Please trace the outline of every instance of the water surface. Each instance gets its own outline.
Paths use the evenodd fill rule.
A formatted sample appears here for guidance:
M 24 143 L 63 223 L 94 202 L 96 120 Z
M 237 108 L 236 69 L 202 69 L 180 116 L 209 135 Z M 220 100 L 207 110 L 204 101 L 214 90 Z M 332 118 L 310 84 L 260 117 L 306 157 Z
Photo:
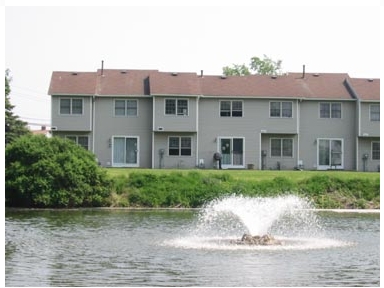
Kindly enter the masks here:
M 50 211 L 6 210 L 5 219 L 5 286 L 12 286 L 379 286 L 380 281 L 379 250 L 379 214 L 331 213 L 316 213 L 316 235 L 304 235 L 300 233 L 291 236 L 275 222 L 269 229 L 276 235 L 288 243 L 280 247 L 248 247 L 228 244 L 228 238 L 241 237 L 238 232 L 243 231 L 245 225 L 235 217 L 227 216 L 210 219 L 212 225 L 202 220 L 202 212 L 194 210 L 102 210 L 54 210 Z M 208 233 L 209 230 L 217 230 L 218 223 L 229 223 L 231 227 Z

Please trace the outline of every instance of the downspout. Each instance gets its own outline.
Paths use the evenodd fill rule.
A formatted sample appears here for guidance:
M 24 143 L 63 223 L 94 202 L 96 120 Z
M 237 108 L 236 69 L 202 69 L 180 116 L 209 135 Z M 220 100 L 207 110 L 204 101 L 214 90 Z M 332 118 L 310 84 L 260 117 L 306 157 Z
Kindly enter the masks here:
M 200 95 L 197 96 L 196 105 L 196 167 L 199 167 L 199 109 Z
M 357 123 L 358 127 L 357 128 L 356 143 L 356 171 L 359 171 L 359 137 L 361 134 L 361 102 L 359 98 L 357 97 L 356 96 L 357 100 Z
M 357 124 L 357 127 L 355 127 L 355 132 L 357 133 L 356 138 L 356 149 L 355 153 L 356 161 L 355 160 L 356 166 L 356 171 L 359 171 L 359 138 L 361 134 L 361 101 L 358 95 L 349 82 L 347 78 L 344 81 L 344 85 L 345 85 L 349 93 L 351 94 L 352 98 L 355 98 L 357 103 L 356 107 L 357 119 L 355 123 L 356 126 Z
M 92 122 L 91 126 L 92 132 L 92 152 L 95 153 L 95 103 L 96 99 L 94 94 L 92 97 Z
M 152 169 L 154 169 L 155 165 L 154 160 L 155 162 L 155 151 L 154 153 L 155 145 L 155 113 L 155 98 L 156 97 L 152 96 L 153 102 L 153 107 L 152 111 L 153 115 L 152 114 L 153 119 L 152 127 Z
M 302 100 L 303 99 L 297 99 L 297 165 L 299 168 L 300 154 L 300 110 L 301 106 L 300 104 Z
M 262 164 L 262 154 L 261 156 L 262 149 L 261 145 L 262 141 L 262 133 L 260 130 L 259 137 L 259 161 L 258 160 L 259 166 L 259 170 L 262 170 L 263 169 Z

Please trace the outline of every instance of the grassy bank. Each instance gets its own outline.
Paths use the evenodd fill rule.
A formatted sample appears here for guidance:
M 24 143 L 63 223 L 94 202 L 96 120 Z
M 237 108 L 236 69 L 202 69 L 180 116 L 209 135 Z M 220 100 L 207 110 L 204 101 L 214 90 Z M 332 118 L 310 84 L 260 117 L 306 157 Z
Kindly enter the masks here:
M 114 178 L 114 188 L 109 200 L 110 206 L 122 207 L 199 207 L 210 200 L 227 195 L 234 194 L 255 197 L 271 197 L 284 194 L 294 194 L 311 199 L 317 208 L 380 208 L 380 173 L 370 173 L 339 171 L 270 171 L 248 170 L 178 170 L 122 169 L 108 168 L 107 173 Z

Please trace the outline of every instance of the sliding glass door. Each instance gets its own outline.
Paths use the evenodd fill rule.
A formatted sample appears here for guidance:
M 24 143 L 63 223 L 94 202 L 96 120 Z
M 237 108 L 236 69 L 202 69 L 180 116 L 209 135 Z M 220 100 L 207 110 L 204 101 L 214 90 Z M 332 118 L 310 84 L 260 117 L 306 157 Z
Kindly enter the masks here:
M 121 136 L 117 137 L 113 137 L 113 167 L 138 167 L 139 163 L 138 162 L 138 137 L 130 137 Z
M 339 169 L 343 169 L 343 139 L 318 139 L 317 144 L 318 142 L 318 170 Z
M 219 138 L 219 143 L 220 147 L 219 147 L 218 151 L 221 151 L 222 157 L 222 167 L 225 168 L 244 168 L 244 138 L 226 137 L 222 137 L 224 138 Z

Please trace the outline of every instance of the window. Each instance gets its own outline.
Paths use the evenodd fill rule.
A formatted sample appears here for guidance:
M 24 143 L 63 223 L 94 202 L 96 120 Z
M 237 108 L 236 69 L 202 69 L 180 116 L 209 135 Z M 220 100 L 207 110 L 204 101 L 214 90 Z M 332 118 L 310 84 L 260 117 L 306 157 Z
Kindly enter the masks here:
M 340 119 L 341 117 L 341 103 L 332 103 L 322 102 L 324 103 L 320 103 L 320 118 L 336 118 Z
M 172 156 L 191 156 L 191 148 L 192 142 L 191 137 L 169 137 L 169 155 Z
M 166 99 L 165 102 L 165 113 L 166 115 L 170 115 L 187 116 L 188 114 L 188 100 L 184 99 Z
M 243 111 L 243 102 L 241 101 L 220 101 L 220 116 L 223 117 L 242 117 Z
M 380 142 L 372 142 L 372 160 L 380 160 Z
M 83 99 L 75 98 L 64 98 L 60 99 L 60 114 L 76 115 L 80 115 L 83 114 Z
M 89 149 L 88 138 L 88 136 L 75 136 L 69 135 L 64 137 L 73 141 L 77 144 L 86 149 L 87 150 Z
M 373 121 L 380 121 L 380 105 L 378 104 L 373 104 L 371 105 L 370 106 L 370 120 Z
M 292 106 L 293 106 L 292 102 L 280 102 L 272 101 L 274 102 L 270 102 L 270 117 L 281 118 L 292 118 Z
M 273 138 L 270 143 L 271 147 L 270 146 L 271 156 L 274 157 L 293 157 L 293 139 L 281 138 Z
M 137 100 L 115 100 L 115 116 L 137 116 Z

